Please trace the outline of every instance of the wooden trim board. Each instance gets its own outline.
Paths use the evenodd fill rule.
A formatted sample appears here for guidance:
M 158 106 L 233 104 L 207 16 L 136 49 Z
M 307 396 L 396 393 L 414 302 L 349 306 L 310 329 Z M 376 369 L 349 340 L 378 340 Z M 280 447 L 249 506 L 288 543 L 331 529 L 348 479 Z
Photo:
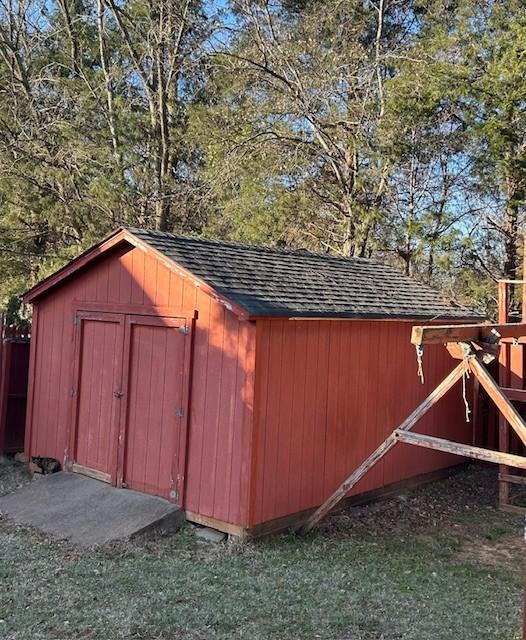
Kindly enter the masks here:
M 75 463 L 71 464 L 71 471 L 104 482 L 111 484 L 112 479 L 110 474 Z
M 254 539 L 296 530 L 305 523 L 309 516 L 315 512 L 316 507 L 297 512 L 249 527 L 244 527 L 199 514 L 191 511 L 186 511 L 186 519 L 190 522 L 213 528 L 240 539 Z M 411 477 L 385 486 L 343 499 L 339 504 L 336 512 L 352 506 L 358 506 L 390 498 L 405 491 L 412 490 L 424 485 L 447 478 L 458 473 L 472 463 L 468 462 L 460 462 L 453 466 Z

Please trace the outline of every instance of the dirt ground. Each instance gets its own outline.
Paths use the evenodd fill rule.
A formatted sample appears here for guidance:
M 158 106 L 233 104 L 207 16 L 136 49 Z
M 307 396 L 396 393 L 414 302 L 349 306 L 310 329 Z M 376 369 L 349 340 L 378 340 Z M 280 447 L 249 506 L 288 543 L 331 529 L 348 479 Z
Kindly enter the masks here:
M 252 543 L 228 542 L 213 546 L 196 541 L 190 524 L 175 536 L 143 538 L 86 551 L 15 524 L 0 515 L 0 638 L 7 640 L 120 639 L 250 638 L 255 640 L 294 639 L 382 640 L 519 639 L 524 549 L 523 518 L 496 510 L 496 477 L 494 468 L 471 466 L 449 478 L 387 500 L 345 510 L 326 519 L 314 533 L 302 538 L 290 534 Z M 0 465 L 0 494 L 30 480 L 25 468 L 4 460 Z

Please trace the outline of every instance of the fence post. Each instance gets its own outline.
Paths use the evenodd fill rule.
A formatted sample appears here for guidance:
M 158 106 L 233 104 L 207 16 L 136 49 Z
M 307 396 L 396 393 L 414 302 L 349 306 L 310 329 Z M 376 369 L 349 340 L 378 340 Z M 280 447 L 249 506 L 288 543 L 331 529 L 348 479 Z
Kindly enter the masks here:
M 4 339 L 5 329 L 5 318 L 3 314 L 0 314 L 0 454 L 1 456 L 4 452 L 6 440 L 5 409 L 5 399 L 6 391 L 5 386 L 7 373 L 6 372 L 5 362 L 6 350 L 6 344 Z

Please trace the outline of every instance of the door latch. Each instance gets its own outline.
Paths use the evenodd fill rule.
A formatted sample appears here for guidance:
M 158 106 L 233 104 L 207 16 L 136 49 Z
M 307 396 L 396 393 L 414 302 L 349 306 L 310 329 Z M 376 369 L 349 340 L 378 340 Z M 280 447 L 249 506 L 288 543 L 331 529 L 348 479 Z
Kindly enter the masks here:
M 113 392 L 113 396 L 118 399 L 120 399 L 124 396 L 124 392 L 119 390 L 120 391 L 115 391 Z

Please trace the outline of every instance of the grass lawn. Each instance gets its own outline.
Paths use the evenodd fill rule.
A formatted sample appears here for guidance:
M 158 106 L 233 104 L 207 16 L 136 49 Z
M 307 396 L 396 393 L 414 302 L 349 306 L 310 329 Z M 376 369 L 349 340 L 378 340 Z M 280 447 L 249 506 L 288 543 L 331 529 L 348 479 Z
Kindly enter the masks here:
M 508 640 L 519 639 L 523 545 L 523 518 L 497 511 L 495 470 L 473 466 L 446 480 L 395 498 L 349 510 L 328 518 L 315 533 L 303 539 L 290 535 L 253 543 L 229 543 L 210 545 L 196 542 L 189 524 L 177 536 L 151 538 L 85 551 L 14 524 L 0 516 L 0 638 L 25 640 L 100 639 L 146 639 L 245 638 L 252 639 L 428 640 Z M 5 461 L 0 464 L 0 494 L 28 480 L 23 467 Z

